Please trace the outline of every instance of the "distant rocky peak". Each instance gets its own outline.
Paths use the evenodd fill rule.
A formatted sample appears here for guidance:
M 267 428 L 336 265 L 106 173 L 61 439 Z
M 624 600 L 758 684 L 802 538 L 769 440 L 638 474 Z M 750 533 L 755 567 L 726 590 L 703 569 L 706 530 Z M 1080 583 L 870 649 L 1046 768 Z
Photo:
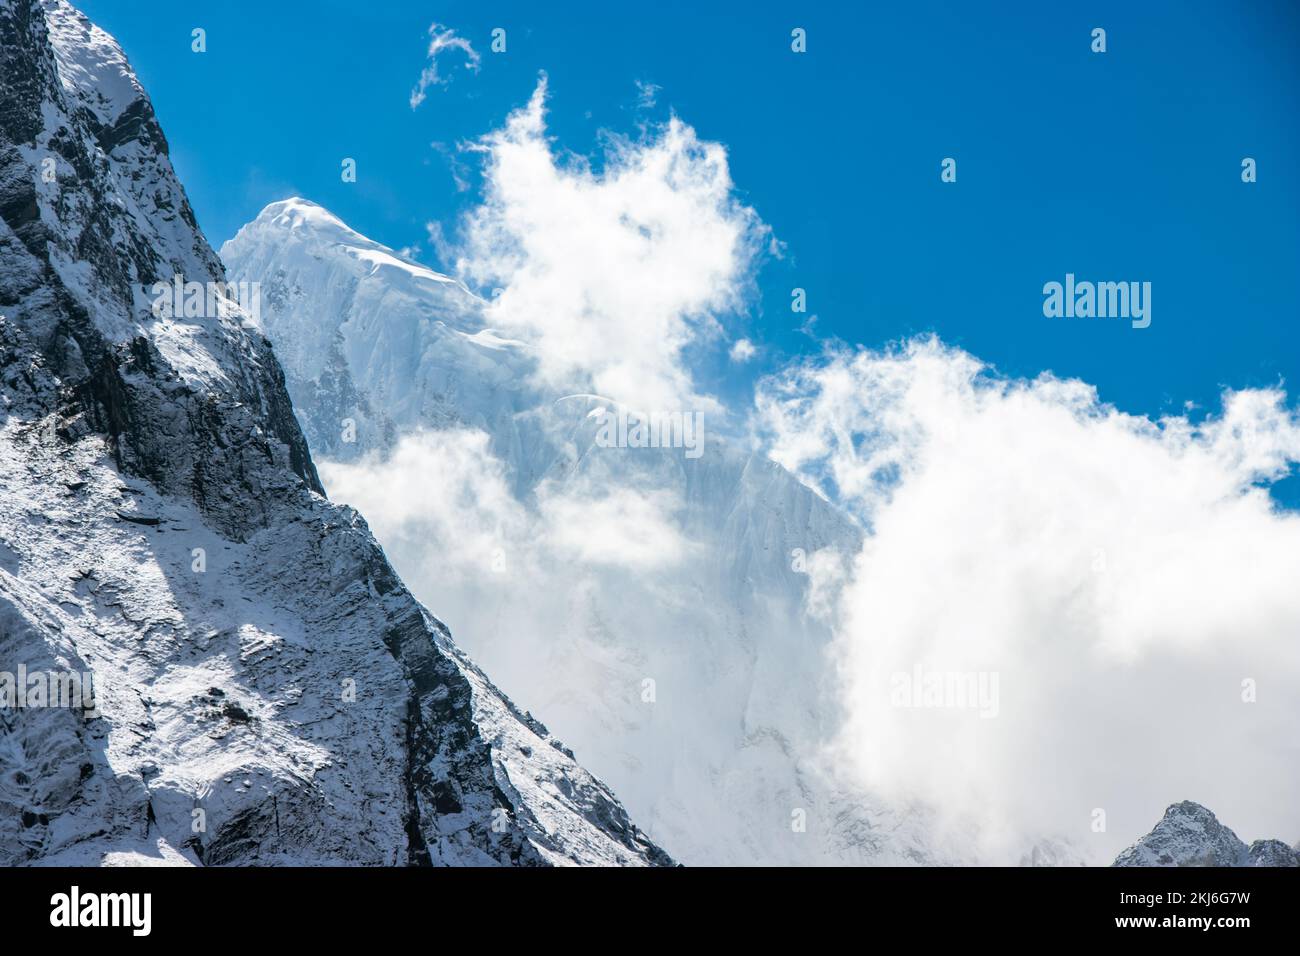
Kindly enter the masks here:
M 1150 833 L 1123 851 L 1114 862 L 1113 866 L 1297 866 L 1296 854 L 1279 840 L 1260 840 L 1248 847 L 1231 829 L 1221 823 L 1213 813 L 1205 807 L 1191 800 L 1169 806 L 1161 820 Z

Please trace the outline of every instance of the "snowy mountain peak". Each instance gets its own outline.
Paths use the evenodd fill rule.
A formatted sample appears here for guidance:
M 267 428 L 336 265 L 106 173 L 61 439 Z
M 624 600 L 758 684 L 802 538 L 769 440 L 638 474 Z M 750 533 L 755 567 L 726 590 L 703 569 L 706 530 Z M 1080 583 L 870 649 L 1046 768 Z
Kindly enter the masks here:
M 1150 833 L 1122 852 L 1114 862 L 1115 866 L 1297 866 L 1296 853 L 1279 840 L 1258 840 L 1249 847 L 1229 828 L 1221 823 L 1210 810 L 1192 801 L 1183 801 L 1169 807 L 1161 820 Z
M 352 459 L 371 451 L 390 451 L 401 428 L 411 423 L 450 424 L 468 409 L 474 425 L 511 416 L 520 407 L 510 395 L 525 390 L 529 364 L 527 346 L 485 326 L 482 301 L 460 282 L 406 259 L 387 246 L 359 234 L 322 207 L 305 199 L 294 198 L 270 204 L 221 248 L 231 278 L 259 284 L 262 324 L 276 345 L 304 430 L 317 454 Z
M 320 233 L 330 231 L 354 241 L 367 242 L 364 237 L 350 229 L 339 219 L 322 206 L 302 197 L 291 197 L 268 204 L 249 225 L 268 224 L 283 228 L 311 228 Z
M 267 205 L 252 221 L 240 229 L 241 236 L 266 232 L 276 235 L 282 240 L 290 239 L 284 233 L 292 233 L 294 239 L 312 244 L 320 248 L 337 247 L 380 251 L 400 260 L 396 253 L 356 232 L 323 206 L 301 197 L 291 197 Z M 450 281 L 446 277 L 433 273 L 436 279 Z
M 356 275 L 372 275 L 382 270 L 386 271 L 390 280 L 403 275 L 417 283 L 450 284 L 468 297 L 468 290 L 451 278 L 417 263 L 387 247 L 356 232 L 331 212 L 318 204 L 299 197 L 292 197 L 268 205 L 230 241 L 223 245 L 222 255 L 225 262 L 239 261 L 241 251 L 266 241 L 299 244 L 320 253 L 329 252 L 351 258 L 357 263 Z

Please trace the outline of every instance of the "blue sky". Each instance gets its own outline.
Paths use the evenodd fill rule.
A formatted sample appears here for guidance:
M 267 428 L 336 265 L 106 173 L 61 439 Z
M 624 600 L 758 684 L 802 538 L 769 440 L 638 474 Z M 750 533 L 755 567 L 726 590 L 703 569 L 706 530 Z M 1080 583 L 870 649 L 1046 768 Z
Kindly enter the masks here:
M 601 129 L 627 133 L 674 110 L 704 138 L 726 144 L 737 189 L 785 245 L 785 257 L 763 265 L 758 302 L 736 323 L 765 348 L 756 370 L 819 347 L 789 311 L 791 287 L 806 288 L 818 335 L 872 346 L 930 330 L 1015 376 L 1050 370 L 1096 384 L 1103 398 L 1132 413 L 1182 411 L 1184 401 L 1216 408 L 1219 388 L 1300 382 L 1300 184 L 1295 173 L 1300 145 L 1300 15 L 1295 4 L 1258 2 L 809 4 L 385 2 L 318 0 L 309 5 L 258 2 L 176 3 L 80 0 L 80 7 L 120 40 L 151 95 L 203 229 L 217 246 L 269 202 L 296 193 L 327 206 L 360 231 L 395 248 L 419 242 L 434 266 L 423 223 L 454 220 L 477 196 L 457 190 L 445 154 L 430 144 L 471 140 L 493 129 L 533 91 L 540 69 L 550 75 L 549 128 L 561 149 L 598 155 Z M 1043 318 L 1041 286 L 1068 272 L 1082 279 L 1151 281 L 1152 325 Z M 435 20 L 470 40 L 483 56 L 477 75 L 446 61 L 455 78 L 413 112 L 408 103 Z M 661 86 L 656 107 L 639 111 L 637 80 Z M 338 164 L 345 155 L 358 160 L 358 182 L 341 183 Z M 1247 155 L 1258 161 L 1258 183 L 1242 184 L 1239 164 Z M 790 29 L 807 29 L 808 53 L 790 52 Z M 489 53 L 492 28 L 507 29 L 507 53 Z M 940 182 L 942 158 L 958 160 L 958 182 Z M 1090 52 L 1090 30 L 1107 29 L 1107 53 Z M 208 52 L 191 53 L 190 30 L 206 29 Z

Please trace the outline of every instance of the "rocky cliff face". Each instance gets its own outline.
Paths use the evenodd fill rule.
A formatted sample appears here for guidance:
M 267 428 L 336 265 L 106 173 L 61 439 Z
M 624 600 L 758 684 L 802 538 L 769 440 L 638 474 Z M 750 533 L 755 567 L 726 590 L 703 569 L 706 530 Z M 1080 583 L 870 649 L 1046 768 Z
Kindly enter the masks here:
M 0 863 L 664 864 L 671 861 L 632 824 L 615 798 L 543 726 L 503 697 L 398 580 L 359 514 L 326 501 L 271 347 L 238 303 L 178 184 L 149 101 L 115 42 L 62 0 L 0 0 L 0 545 L 0 674 L 93 675 L 94 706 L 0 707 Z M 159 309 L 159 288 L 179 278 L 201 292 Z
M 1169 806 L 1162 819 L 1150 833 L 1121 853 L 1114 862 L 1113 866 L 1300 866 L 1296 853 L 1280 840 L 1257 840 L 1248 847 L 1231 829 L 1221 824 L 1210 810 L 1190 800 Z

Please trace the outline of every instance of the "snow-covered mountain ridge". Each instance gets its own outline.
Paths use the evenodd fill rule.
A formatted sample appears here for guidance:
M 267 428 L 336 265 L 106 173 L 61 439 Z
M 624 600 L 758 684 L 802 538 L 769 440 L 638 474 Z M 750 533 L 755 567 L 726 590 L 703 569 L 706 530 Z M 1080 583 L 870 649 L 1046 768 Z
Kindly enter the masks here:
M 204 284 L 225 281 L 224 269 L 198 230 L 147 97 L 115 41 L 62 0 L 0 0 L 0 536 L 0 671 L 93 672 L 96 711 L 36 706 L 0 711 L 0 863 L 664 864 L 672 862 L 633 825 L 616 799 L 540 724 L 501 695 L 399 581 L 358 513 L 326 501 L 270 345 L 235 304 L 223 300 L 213 315 L 162 318 L 150 311 L 150 287 L 178 276 Z

